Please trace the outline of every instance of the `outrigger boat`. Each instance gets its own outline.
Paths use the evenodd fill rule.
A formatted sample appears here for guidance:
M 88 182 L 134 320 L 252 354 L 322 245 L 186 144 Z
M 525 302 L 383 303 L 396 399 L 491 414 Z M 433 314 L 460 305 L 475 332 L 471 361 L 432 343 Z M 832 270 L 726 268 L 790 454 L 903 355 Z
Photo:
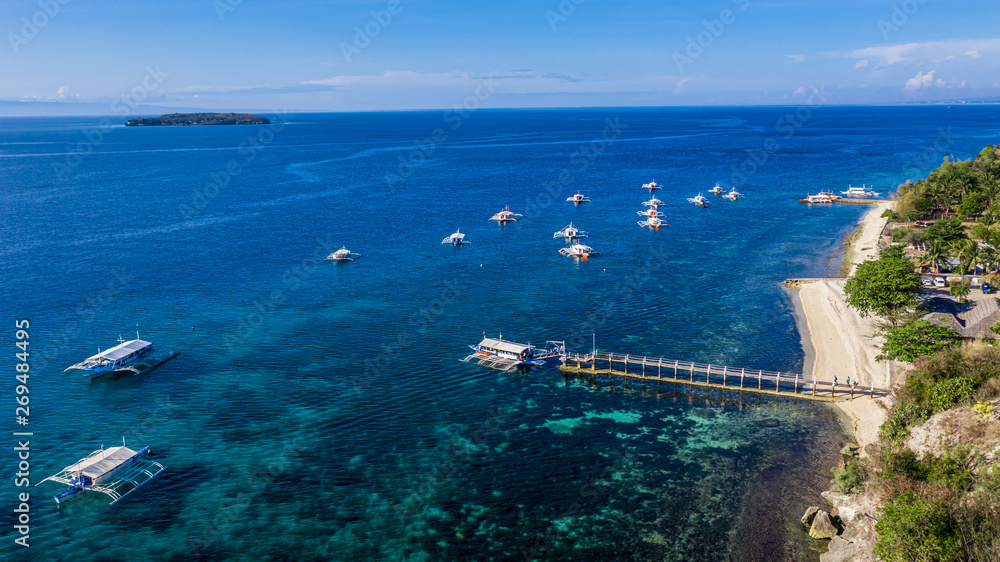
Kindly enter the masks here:
M 849 185 L 848 191 L 843 191 L 840 193 L 849 197 L 871 197 L 876 196 L 879 194 L 863 185 L 862 187 L 854 187 Z
M 644 184 L 643 183 L 642 188 L 647 189 L 651 192 L 656 189 L 661 189 L 661 186 L 655 182 L 655 179 L 649 183 Z
M 664 202 L 660 200 L 654 196 L 648 201 L 643 202 L 642 205 L 649 207 L 656 208 Z
M 841 197 L 828 192 L 829 193 L 824 193 L 820 193 L 815 195 L 809 195 L 804 199 L 800 199 L 800 203 L 815 204 L 827 204 L 839 201 Z
M 458 229 L 457 231 L 442 241 L 442 244 L 451 244 L 455 246 L 459 246 L 465 244 L 471 244 L 471 241 L 464 240 L 465 234 L 461 233 Z
M 523 215 L 510 212 L 509 209 L 509 204 L 505 209 L 493 215 L 489 220 L 496 220 L 500 224 L 507 222 L 511 222 L 516 221 L 521 218 Z
M 578 191 L 578 193 L 566 199 L 567 202 L 572 202 L 576 204 L 580 204 L 584 202 L 589 202 L 591 201 L 588 197 L 584 196 Z
M 687 199 L 689 202 L 704 208 L 709 206 L 709 200 L 699 193 L 698 195 L 692 198 Z
M 656 207 L 651 207 L 644 211 L 637 211 L 637 214 L 640 216 L 653 218 L 666 216 L 662 213 L 658 212 Z
M 713 188 L 709 189 L 709 192 L 717 195 L 722 193 L 723 192 L 723 188 L 717 183 Z
M 354 253 L 342 246 L 342 248 L 332 253 L 323 260 L 325 261 L 333 260 L 334 261 L 352 261 L 362 258 L 361 254 Z
M 578 243 L 575 243 L 568 247 L 560 249 L 559 253 L 565 256 L 577 258 L 586 259 L 593 255 L 601 255 L 596 252 L 590 247 L 586 245 Z
M 643 221 L 637 221 L 637 224 L 642 227 L 657 230 L 664 225 L 668 227 L 672 226 L 663 220 L 657 217 L 649 217 Z
M 502 340 L 502 334 L 497 338 L 486 338 L 484 332 L 484 339 L 477 345 L 469 345 L 474 352 L 460 361 L 474 363 L 507 372 L 511 371 L 520 366 L 543 366 L 548 359 L 565 355 L 565 343 L 560 341 L 548 341 L 547 344 L 552 344 L 552 348 L 538 348 L 529 344 L 522 344 Z
M 588 237 L 587 233 L 576 228 L 571 222 L 567 227 L 554 233 L 553 238 L 563 238 L 567 241 L 570 242 L 576 239 L 584 238 Z
M 82 376 L 86 378 L 95 378 L 112 373 L 130 372 L 137 375 L 150 371 L 179 353 L 172 351 L 154 351 L 151 342 L 141 340 L 137 331 L 135 340 L 124 341 L 119 335 L 118 345 L 89 357 L 83 361 L 67 368 L 63 371 L 82 371 Z
M 728 200 L 735 201 L 740 198 L 746 197 L 735 189 L 736 188 L 731 188 L 733 189 L 728 193 L 723 195 L 723 199 L 724 198 Z
M 136 451 L 125 446 L 123 437 L 123 445 L 95 451 L 86 457 L 65 468 L 60 472 L 41 481 L 36 486 L 50 480 L 65 484 L 70 487 L 53 497 L 58 504 L 86 490 L 103 493 L 112 498 L 112 505 L 144 484 L 163 471 L 166 467 L 148 458 L 150 452 L 148 446 Z

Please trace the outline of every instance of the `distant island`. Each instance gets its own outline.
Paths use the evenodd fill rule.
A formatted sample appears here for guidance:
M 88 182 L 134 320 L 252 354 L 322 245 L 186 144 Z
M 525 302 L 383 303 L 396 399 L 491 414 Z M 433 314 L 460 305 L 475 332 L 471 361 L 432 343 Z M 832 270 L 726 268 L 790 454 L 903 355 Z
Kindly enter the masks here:
M 131 118 L 124 124 L 128 126 L 182 126 L 205 125 L 236 125 L 259 124 L 270 124 L 269 119 L 256 115 L 241 113 L 172 113 L 153 118 Z

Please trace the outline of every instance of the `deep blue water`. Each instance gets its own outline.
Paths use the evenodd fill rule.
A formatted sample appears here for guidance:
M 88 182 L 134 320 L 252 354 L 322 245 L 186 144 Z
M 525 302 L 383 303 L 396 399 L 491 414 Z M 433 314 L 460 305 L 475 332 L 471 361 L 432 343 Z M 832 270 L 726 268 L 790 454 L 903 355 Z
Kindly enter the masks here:
M 592 387 L 545 368 L 510 375 L 457 361 L 485 332 L 517 341 L 565 340 L 575 350 L 599 349 L 775 370 L 802 371 L 803 352 L 789 296 L 777 283 L 788 277 L 834 275 L 841 241 L 868 208 L 849 205 L 806 207 L 797 201 L 807 193 L 869 183 L 883 193 L 934 168 L 946 154 L 965 159 L 998 140 L 1000 108 L 986 107 L 866 107 L 773 108 L 478 110 L 463 117 L 439 112 L 283 115 L 272 126 L 148 128 L 102 127 L 102 118 L 0 118 L 0 319 L 7 324 L 8 373 L 14 373 L 15 319 L 30 319 L 31 484 L 105 444 L 151 445 L 168 471 L 114 507 L 96 493 L 56 508 L 57 483 L 17 489 L 15 452 L 0 458 L 0 504 L 14 508 L 18 491 L 31 493 L 31 547 L 16 547 L 8 525 L 2 553 L 36 560 L 217 559 L 339 559 L 448 560 L 532 558 L 592 560 L 808 559 L 816 554 L 794 524 L 828 477 L 843 437 L 832 413 L 820 406 L 726 404 L 714 399 Z M 87 381 L 60 371 L 132 331 L 137 323 L 142 337 L 181 355 L 149 374 Z M 587 242 L 602 254 L 583 263 L 561 256 L 551 234 L 571 221 L 592 235 Z M 641 230 L 636 212 L 649 194 L 638 186 L 655 178 L 671 229 Z M 697 208 L 685 200 L 716 184 L 737 184 L 747 199 Z M 507 204 L 525 219 L 502 227 L 486 219 Z M 320 259 L 343 245 L 365 257 L 339 265 Z M 473 244 L 456 249 L 439 242 L 459 227 Z M 14 382 L 10 374 L 7 427 L 14 432 Z M 594 201 L 577 207 L 563 201 L 579 189 Z

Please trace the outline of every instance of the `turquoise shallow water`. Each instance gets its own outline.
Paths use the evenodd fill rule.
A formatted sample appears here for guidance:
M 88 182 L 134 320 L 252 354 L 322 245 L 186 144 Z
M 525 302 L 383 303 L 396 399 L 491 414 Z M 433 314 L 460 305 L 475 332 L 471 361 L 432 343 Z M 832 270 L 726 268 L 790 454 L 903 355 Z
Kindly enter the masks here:
M 101 118 L 0 119 L 2 317 L 31 319 L 32 484 L 104 444 L 151 445 L 166 472 L 115 507 L 92 495 L 56 508 L 54 483 L 31 489 L 31 548 L 15 547 L 9 527 L 2 548 L 16 559 L 591 559 L 808 559 L 816 555 L 793 523 L 825 482 L 842 436 L 833 415 L 823 407 L 726 404 L 714 399 L 591 387 L 546 368 L 508 375 L 457 361 L 486 332 L 519 341 L 566 340 L 572 349 L 587 350 L 595 332 L 599 349 L 784 371 L 802 370 L 802 350 L 782 278 L 830 274 L 840 241 L 866 210 L 860 206 L 805 207 L 796 200 L 807 193 L 867 183 L 882 191 L 934 168 L 946 153 L 968 158 L 997 137 L 997 109 L 989 107 L 818 108 L 789 137 L 778 125 L 793 108 L 616 109 L 474 112 L 456 128 L 439 112 L 293 115 L 280 127 L 100 129 Z M 142 336 L 181 355 L 147 376 L 85 381 L 60 372 L 139 323 Z M 551 234 L 573 220 L 602 255 L 580 263 L 561 256 Z M 671 227 L 655 233 L 635 226 L 645 183 L 654 178 L 666 188 L 657 193 Z M 748 198 L 697 209 L 685 199 L 718 183 L 737 183 Z M 5 501 L 15 506 L 14 457 L 0 463 Z M 526 218 L 502 228 L 485 220 L 508 203 Z M 344 244 L 365 258 L 340 265 L 317 260 Z M 474 243 L 458 249 L 438 244 L 457 227 Z M 563 200 L 579 189 L 594 201 L 575 208 Z M 417 147 L 441 127 L 447 139 Z

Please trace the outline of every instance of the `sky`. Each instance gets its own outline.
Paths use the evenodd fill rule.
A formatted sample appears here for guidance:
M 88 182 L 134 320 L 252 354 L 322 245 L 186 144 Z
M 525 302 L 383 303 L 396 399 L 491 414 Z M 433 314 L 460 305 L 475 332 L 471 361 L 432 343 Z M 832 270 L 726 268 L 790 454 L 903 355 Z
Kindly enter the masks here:
M 1000 3 L 996 0 L 710 0 L 706 1 L 654 0 L 185 0 L 158 2 L 138 0 L 1 0 L 0 5 L 0 114 L 58 111 L 95 114 L 150 115 L 160 108 L 277 111 L 353 111 L 450 108 L 455 106 L 520 107 L 747 105 L 822 103 L 861 104 L 1000 100 Z

